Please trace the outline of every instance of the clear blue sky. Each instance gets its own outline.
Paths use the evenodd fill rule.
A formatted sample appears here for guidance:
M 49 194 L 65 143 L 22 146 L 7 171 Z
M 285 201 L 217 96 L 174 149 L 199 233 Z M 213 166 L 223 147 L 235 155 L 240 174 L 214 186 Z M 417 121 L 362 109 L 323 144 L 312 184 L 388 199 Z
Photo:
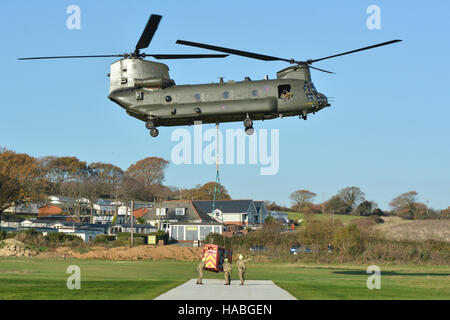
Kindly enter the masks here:
M 387 209 L 390 200 L 401 193 L 416 189 L 422 201 L 439 210 L 450 205 L 450 78 L 450 43 L 448 39 L 450 5 L 448 1 L 345 1 L 283 1 L 96 1 L 56 1 L 0 2 L 0 15 L 2 76 L 1 81 L 0 145 L 38 157 L 46 155 L 72 155 L 88 162 L 100 161 L 113 163 L 125 169 L 131 164 L 147 156 L 158 156 L 170 160 L 170 152 L 175 143 L 170 141 L 171 128 L 161 128 L 159 138 L 151 138 L 141 122 L 126 115 L 122 109 L 107 99 L 109 65 L 115 59 L 56 60 L 50 61 L 17 61 L 17 57 L 32 56 L 124 53 L 132 50 L 151 12 L 164 16 L 151 45 L 153 53 L 212 53 L 205 50 L 175 45 L 177 39 L 196 41 L 283 57 L 302 59 L 321 57 L 392 39 L 404 39 L 402 43 L 317 63 L 317 67 L 335 71 L 335 76 L 312 71 L 313 80 L 319 91 L 335 98 L 332 106 L 303 121 L 295 117 L 255 123 L 255 128 L 280 129 L 280 169 L 277 175 L 261 176 L 257 165 L 224 165 L 221 169 L 221 181 L 235 198 L 248 198 L 273 200 L 284 205 L 290 205 L 289 194 L 297 189 L 308 189 L 328 198 L 345 186 L 358 185 L 366 194 L 367 199 L 376 201 L 382 209 Z M 208 83 L 223 75 L 226 80 L 240 80 L 247 76 L 260 80 L 266 73 L 273 79 L 277 71 L 287 66 L 281 62 L 266 62 L 231 56 L 225 59 L 166 61 L 177 84 Z M 165 185 L 192 187 L 215 179 L 215 165 L 172 165 L 167 170 Z M 66 9 L 71 3 L 81 7 L 81 30 L 66 29 Z M 381 30 L 368 30 L 366 8 L 373 3 L 381 8 Z M 240 128 L 242 123 L 224 124 L 221 128 Z

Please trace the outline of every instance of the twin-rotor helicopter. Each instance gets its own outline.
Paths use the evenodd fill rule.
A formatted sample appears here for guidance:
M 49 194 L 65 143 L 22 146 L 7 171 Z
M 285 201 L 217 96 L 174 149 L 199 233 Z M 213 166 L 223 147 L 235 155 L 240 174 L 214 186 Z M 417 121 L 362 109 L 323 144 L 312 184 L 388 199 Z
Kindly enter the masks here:
M 306 121 L 309 113 L 314 113 L 330 105 L 326 96 L 317 91 L 311 79 L 310 69 L 328 73 L 332 72 L 311 66 L 311 64 L 328 59 L 395 43 L 402 40 L 393 40 L 346 52 L 317 59 L 302 60 L 288 59 L 177 39 L 176 43 L 220 52 L 228 54 L 147 54 L 139 51 L 148 47 L 158 27 L 162 16 L 158 15 L 151 15 L 133 53 L 106 55 L 66 56 L 20 58 L 19 60 L 74 58 L 120 57 L 121 59 L 111 64 L 109 76 L 110 82 L 109 99 L 122 107 L 131 116 L 143 121 L 153 138 L 159 135 L 157 127 L 193 125 L 196 120 L 205 123 L 243 122 L 246 134 L 250 135 L 254 132 L 253 120 L 266 120 L 281 117 L 298 116 Z M 168 65 L 143 59 L 150 56 L 156 59 L 177 59 L 222 58 L 227 57 L 229 53 L 235 55 L 266 61 L 283 61 L 293 65 L 277 72 L 276 79 L 251 80 L 248 76 L 242 81 L 230 81 L 224 82 L 222 77 L 219 83 L 187 85 L 176 85 L 174 80 L 170 78 Z

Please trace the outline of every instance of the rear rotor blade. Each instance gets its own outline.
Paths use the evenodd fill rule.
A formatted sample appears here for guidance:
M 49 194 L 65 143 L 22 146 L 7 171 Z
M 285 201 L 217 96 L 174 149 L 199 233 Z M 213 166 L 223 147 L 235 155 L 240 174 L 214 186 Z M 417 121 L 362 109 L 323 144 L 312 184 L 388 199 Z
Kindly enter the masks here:
M 155 58 L 156 59 L 188 59 L 207 58 L 223 58 L 229 56 L 225 54 L 145 54 L 145 56 L 150 56 Z
M 157 15 L 151 15 L 143 32 L 136 46 L 136 50 L 142 49 L 148 47 L 157 29 L 159 24 L 162 17 L 163 16 Z
M 319 71 L 331 74 L 336 74 L 333 72 L 329 71 L 315 67 L 312 66 L 308 64 L 306 64 L 308 67 Z
M 43 57 L 32 57 L 22 58 L 18 58 L 18 60 L 30 60 L 49 59 L 56 59 L 75 58 L 96 58 L 115 57 L 124 57 L 129 56 L 126 54 L 117 54 L 113 55 L 95 55 L 75 56 L 63 56 Z
M 257 59 L 265 61 L 276 61 L 276 60 L 288 62 L 293 64 L 293 60 L 287 59 L 271 56 L 254 53 L 245 51 L 238 50 L 222 47 L 205 44 L 187 41 L 181 40 L 177 40 L 176 43 L 179 44 L 196 47 L 202 48 L 210 50 L 223 52 L 241 56 Z
M 307 60 L 306 63 L 309 64 L 328 59 L 336 57 L 354 53 L 361 51 L 362 51 L 375 48 L 403 41 L 401 40 L 394 40 L 386 42 L 385 42 L 370 46 L 354 50 L 338 54 L 322 58 L 318 59 L 311 60 Z

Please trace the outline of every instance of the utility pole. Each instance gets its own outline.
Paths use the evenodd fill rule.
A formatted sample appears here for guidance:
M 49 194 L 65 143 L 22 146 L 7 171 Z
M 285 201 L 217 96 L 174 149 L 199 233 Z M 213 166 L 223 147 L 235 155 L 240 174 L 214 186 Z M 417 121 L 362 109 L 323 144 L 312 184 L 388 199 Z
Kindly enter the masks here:
M 134 202 L 132 199 L 131 204 L 131 247 L 133 247 L 133 241 L 134 243 L 133 239 L 134 225 L 133 221 L 134 219 Z
M 322 210 L 322 214 L 325 214 L 325 204 L 324 197 L 324 193 L 323 191 L 323 195 Z

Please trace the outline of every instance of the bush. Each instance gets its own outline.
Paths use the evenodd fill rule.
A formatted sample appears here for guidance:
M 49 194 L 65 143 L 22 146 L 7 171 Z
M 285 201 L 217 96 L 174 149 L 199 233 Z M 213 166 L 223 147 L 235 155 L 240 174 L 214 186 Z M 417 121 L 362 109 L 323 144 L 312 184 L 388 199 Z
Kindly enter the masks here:
M 158 243 L 159 240 L 164 240 L 164 243 L 168 243 L 169 237 L 169 233 L 162 230 L 157 230 L 159 231 L 148 234 L 150 235 L 156 235 L 156 239 Z
M 357 254 L 363 251 L 364 249 L 363 239 L 362 238 L 361 233 L 357 225 L 353 224 L 344 227 L 337 230 L 334 235 L 333 244 L 334 246 L 344 253 Z
M 313 244 L 317 244 L 323 247 L 328 245 L 333 239 L 334 234 L 337 229 L 342 228 L 342 223 L 339 219 L 334 222 L 330 219 L 321 221 L 313 220 L 308 221 L 304 229 L 300 235 L 300 243 L 308 245 Z
M 224 237 L 223 235 L 216 233 L 209 233 L 205 238 L 205 243 L 211 244 L 215 244 L 226 248 L 230 248 L 231 246 L 231 238 Z
M 101 243 L 106 243 L 117 240 L 115 239 L 117 238 L 113 235 L 98 234 L 94 240 L 93 242 L 98 244 Z
M 50 243 L 55 244 L 65 243 L 72 242 L 72 244 L 80 243 L 84 243 L 83 239 L 75 235 L 67 233 L 57 232 L 49 232 L 45 237 L 45 239 L 49 241 Z

